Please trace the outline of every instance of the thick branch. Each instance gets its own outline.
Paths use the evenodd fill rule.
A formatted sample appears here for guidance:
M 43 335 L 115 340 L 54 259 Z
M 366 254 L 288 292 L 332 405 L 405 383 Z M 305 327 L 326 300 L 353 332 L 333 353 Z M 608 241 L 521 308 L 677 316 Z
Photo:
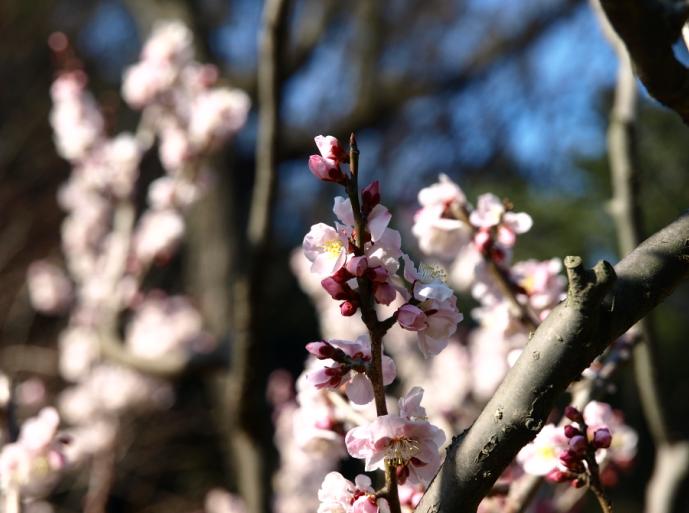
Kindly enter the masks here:
M 556 399 L 608 344 L 624 332 L 672 292 L 679 283 L 689 275 L 689 213 L 644 242 L 613 269 L 602 261 L 591 271 L 584 270 L 579 258 L 567 258 L 565 262 L 570 280 L 567 300 L 558 306 L 539 327 L 519 358 L 475 423 L 461 439 L 456 436 L 448 449 L 446 460 L 417 509 L 417 513 L 475 512 L 478 504 L 523 445 L 532 439 L 542 427 Z
M 678 4 L 662 3 L 655 0 L 601 0 L 601 5 L 609 21 L 626 46 L 632 61 L 635 72 L 647 89 L 650 95 L 667 107 L 675 111 L 685 122 L 689 124 L 689 70 L 676 58 L 672 47 L 680 34 L 681 28 L 689 15 L 689 5 L 682 2 Z
M 268 264 L 277 181 L 279 119 L 283 54 L 285 47 L 290 0 L 268 0 L 264 7 L 261 32 L 259 36 L 258 93 L 259 106 L 256 152 L 256 173 L 247 229 L 248 248 L 241 275 L 235 285 L 235 334 L 233 358 L 231 397 L 236 426 L 233 436 L 233 443 L 238 461 L 238 475 L 240 488 L 250 513 L 268 513 L 271 509 L 271 479 L 273 459 L 272 428 L 265 395 L 267 372 L 265 361 L 266 348 L 264 298 L 264 274 Z

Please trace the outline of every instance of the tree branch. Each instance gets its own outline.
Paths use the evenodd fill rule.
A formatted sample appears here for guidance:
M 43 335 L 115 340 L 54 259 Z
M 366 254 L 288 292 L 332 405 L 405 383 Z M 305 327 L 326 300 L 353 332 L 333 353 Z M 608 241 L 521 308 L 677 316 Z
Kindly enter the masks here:
M 250 513 L 268 513 L 271 509 L 271 477 L 274 458 L 271 421 L 265 394 L 267 373 L 265 362 L 266 345 L 264 325 L 267 319 L 263 307 L 265 269 L 269 264 L 273 214 L 277 183 L 282 65 L 287 37 L 287 27 L 290 0 L 269 0 L 265 3 L 259 42 L 258 84 L 258 131 L 256 149 L 256 173 L 247 229 L 248 249 L 241 274 L 235 285 L 235 333 L 230 397 L 235 426 L 232 440 L 238 460 L 238 476 L 240 488 Z
M 446 460 L 417 508 L 417 513 L 473 512 L 499 476 L 521 448 L 536 435 L 543 425 L 556 399 L 608 344 L 623 333 L 672 292 L 679 283 L 689 275 L 689 214 L 686 214 L 644 242 L 613 268 L 602 261 L 592 270 L 584 270 L 580 258 L 568 257 L 565 262 L 570 282 L 567 300 L 554 309 L 539 327 L 519 358 L 477 420 L 464 436 L 454 438 L 447 451 Z
M 677 41 L 682 27 L 689 16 L 689 4 L 682 2 L 673 4 L 660 2 L 655 0 L 601 0 L 601 6 L 612 26 L 624 43 L 630 55 L 634 70 L 651 95 L 662 104 L 676 112 L 685 123 L 689 123 L 689 70 L 675 56 L 672 46 Z

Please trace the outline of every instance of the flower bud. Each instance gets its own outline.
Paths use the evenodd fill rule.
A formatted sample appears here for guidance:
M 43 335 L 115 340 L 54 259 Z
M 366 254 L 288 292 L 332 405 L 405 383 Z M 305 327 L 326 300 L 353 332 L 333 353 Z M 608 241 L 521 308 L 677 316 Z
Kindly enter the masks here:
M 575 422 L 583 422 L 583 417 L 580 411 L 571 405 L 566 407 L 564 411 L 564 415 L 569 419 Z
M 309 169 L 313 175 L 323 181 L 343 184 L 346 182 L 346 178 L 336 161 L 322 157 L 318 155 L 311 155 L 308 163 Z
M 382 266 L 376 266 L 368 269 L 366 275 L 371 281 L 381 283 L 387 282 L 389 275 L 388 271 Z
M 560 461 L 568 468 L 573 468 L 577 466 L 582 461 L 582 456 L 578 454 L 571 449 L 562 452 L 559 457 Z
M 405 304 L 397 310 L 397 320 L 401 327 L 410 331 L 421 331 L 427 327 L 426 316 L 423 310 L 422 310 L 416 306 L 409 304 Z
M 374 283 L 374 297 L 376 302 L 380 304 L 388 305 L 393 302 L 396 297 L 396 291 L 394 287 L 387 283 Z
M 573 451 L 578 455 L 584 455 L 586 451 L 588 446 L 588 442 L 586 438 L 582 435 L 576 435 L 569 440 L 569 448 Z
M 349 259 L 345 265 L 346 271 L 357 277 L 362 277 L 368 268 L 368 262 L 366 256 L 356 256 Z
M 333 299 L 338 300 L 343 300 L 350 299 L 353 292 L 349 286 L 343 283 L 340 283 L 332 277 L 327 277 L 321 281 L 321 285 L 325 290 Z
M 370 184 L 362 190 L 362 210 L 364 214 L 368 214 L 372 211 L 374 207 L 380 203 L 380 193 L 379 182 L 376 180 Z
M 564 472 L 558 469 L 553 469 L 546 475 L 546 479 L 554 483 L 561 483 L 571 479 L 571 474 L 568 472 Z
M 571 424 L 569 425 L 564 426 L 564 433 L 567 438 L 573 438 L 574 436 L 581 435 L 581 431 L 577 428 Z
M 307 344 L 306 347 L 307 351 L 315 356 L 319 359 L 324 359 L 331 358 L 335 352 L 335 348 L 326 342 L 324 341 L 316 341 Z
M 598 428 L 594 433 L 592 443 L 595 448 L 609 448 L 611 444 L 612 440 L 612 436 L 608 428 Z
M 358 306 L 356 302 L 347 300 L 343 302 L 340 306 L 340 311 L 343 316 L 348 317 L 353 315 L 358 311 Z

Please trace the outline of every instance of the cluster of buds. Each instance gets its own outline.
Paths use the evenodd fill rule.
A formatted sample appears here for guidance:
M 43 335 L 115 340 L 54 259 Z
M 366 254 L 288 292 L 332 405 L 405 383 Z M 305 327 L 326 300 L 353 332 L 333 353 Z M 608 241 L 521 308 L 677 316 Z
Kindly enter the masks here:
M 573 406 L 567 406 L 565 410 L 565 416 L 574 423 L 564 426 L 564 433 L 568 441 L 568 448 L 559 455 L 563 469 L 554 469 L 546 476 L 550 481 L 558 483 L 569 481 L 573 486 L 578 488 L 587 484 L 592 474 L 598 472 L 597 453 L 598 449 L 606 449 L 610 447 L 612 442 L 612 435 L 608 426 L 587 426 L 582 413 Z
M 374 399 L 373 386 L 368 375 L 372 370 L 372 356 L 370 339 L 366 336 L 361 336 L 355 341 L 338 340 L 318 341 L 307 344 L 306 349 L 322 362 L 314 371 L 307 374 L 309 381 L 317 388 L 329 388 L 336 389 L 343 385 L 350 400 L 356 404 L 367 404 Z M 393 360 L 387 356 L 382 355 L 383 384 L 387 385 L 393 382 L 397 374 Z
M 374 303 L 388 306 L 399 297 L 405 302 L 393 317 L 403 329 L 417 332 L 419 347 L 425 357 L 436 355 L 446 347 L 448 339 L 464 316 L 458 311 L 454 294 L 445 282 L 446 275 L 429 266 L 420 266 L 418 271 L 410 258 L 401 251 L 400 233 L 387 227 L 392 217 L 389 211 L 381 202 L 380 185 L 376 180 L 361 190 L 361 201 L 351 185 L 356 183 L 356 175 L 343 173 L 342 165 L 350 160 L 339 141 L 331 136 L 317 136 L 315 140 L 321 155 L 312 155 L 309 161 L 309 169 L 319 179 L 344 185 L 350 198 L 335 197 L 333 211 L 338 219 L 334 227 L 321 223 L 315 224 L 304 238 L 303 247 L 306 258 L 312 262 L 311 271 L 324 276 L 320 284 L 333 299 L 341 301 L 340 311 L 343 316 L 353 316 L 362 306 L 362 282 L 366 286 Z M 356 196 L 358 213 L 354 211 L 352 194 Z M 400 257 L 404 262 L 404 270 L 400 273 Z

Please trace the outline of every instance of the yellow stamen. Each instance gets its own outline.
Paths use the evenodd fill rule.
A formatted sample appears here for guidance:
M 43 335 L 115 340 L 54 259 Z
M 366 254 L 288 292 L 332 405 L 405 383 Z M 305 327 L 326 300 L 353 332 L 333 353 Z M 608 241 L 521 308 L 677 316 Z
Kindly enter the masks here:
M 420 447 L 417 441 L 405 438 L 401 438 L 399 439 L 393 439 L 386 450 L 385 460 L 394 466 L 401 466 L 405 465 L 420 451 Z
M 440 281 L 444 283 L 447 281 L 447 272 L 441 266 L 429 264 L 421 263 L 419 266 L 419 273 L 421 280 L 425 282 L 429 282 L 435 280 Z
M 323 243 L 321 247 L 325 253 L 329 253 L 333 257 L 339 256 L 344 247 L 344 245 L 342 241 L 338 239 L 335 239 L 330 241 Z

